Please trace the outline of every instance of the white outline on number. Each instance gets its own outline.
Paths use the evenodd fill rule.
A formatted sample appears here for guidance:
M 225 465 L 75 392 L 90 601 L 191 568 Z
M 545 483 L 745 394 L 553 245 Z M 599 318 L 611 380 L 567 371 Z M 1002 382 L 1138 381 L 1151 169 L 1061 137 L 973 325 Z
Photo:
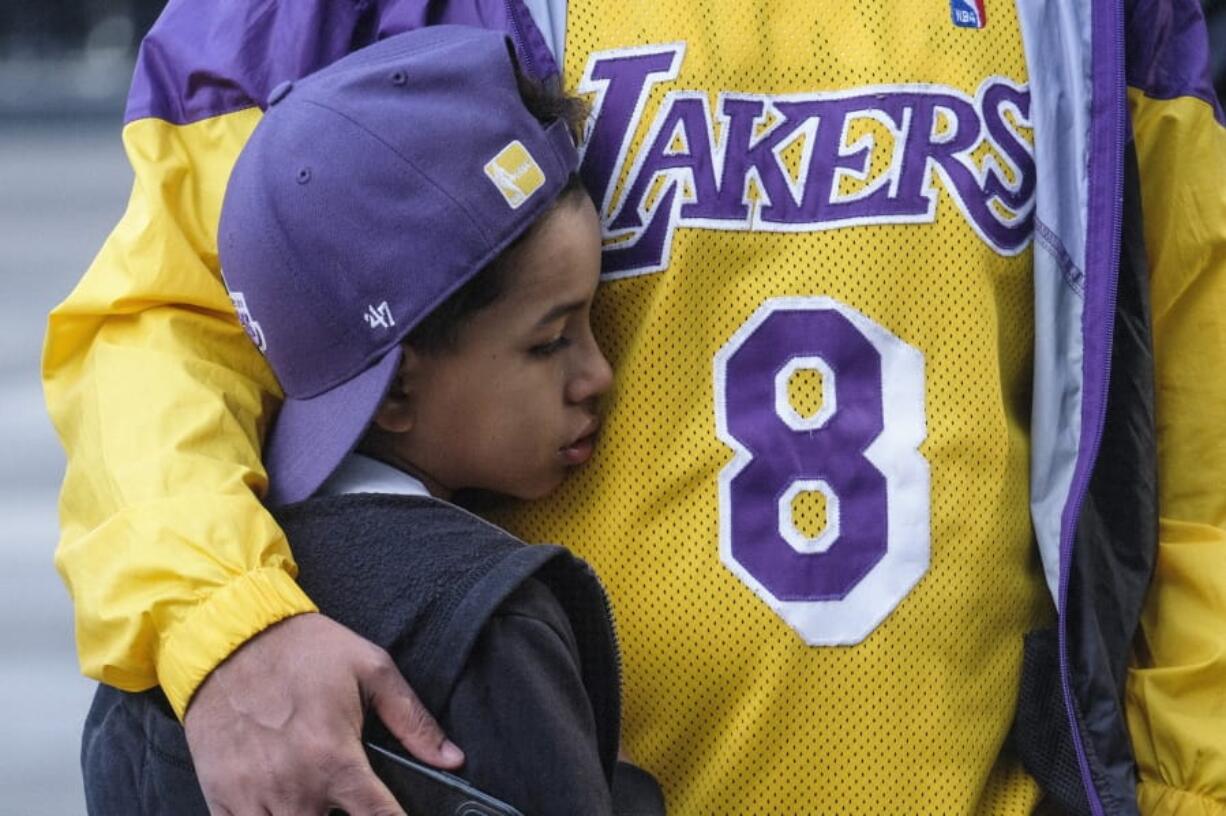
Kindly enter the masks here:
M 927 571 L 930 554 L 930 479 L 928 463 L 917 449 L 927 436 L 924 403 L 924 359 L 923 354 L 853 308 L 828 297 L 783 297 L 766 300 L 714 356 L 714 392 L 717 437 L 734 451 L 734 457 L 718 476 L 721 562 L 738 577 L 810 645 L 855 645 L 868 636 L 901 602 Z M 730 481 L 754 458 L 728 431 L 726 411 L 726 370 L 729 359 L 770 316 L 779 311 L 818 311 L 833 310 L 846 317 L 881 355 L 883 430 L 864 451 L 864 456 L 886 479 L 887 527 L 887 553 L 842 599 L 822 601 L 782 601 L 775 596 L 732 557 Z
M 796 431 L 816 430 L 824 426 L 837 410 L 837 391 L 834 372 L 824 360 L 815 356 L 795 356 L 775 375 L 775 411 L 784 423 Z M 792 405 L 788 391 L 791 378 L 794 374 L 801 371 L 817 371 L 821 376 L 821 402 L 818 409 L 812 416 L 803 417 Z
M 825 480 L 797 480 L 780 497 L 778 503 L 778 528 L 785 541 L 797 552 L 803 554 L 813 554 L 825 552 L 832 546 L 837 539 L 841 528 L 841 510 L 838 496 Z M 825 499 L 825 526 L 816 537 L 809 538 L 795 526 L 795 515 L 792 504 L 797 496 L 808 492 L 820 493 Z

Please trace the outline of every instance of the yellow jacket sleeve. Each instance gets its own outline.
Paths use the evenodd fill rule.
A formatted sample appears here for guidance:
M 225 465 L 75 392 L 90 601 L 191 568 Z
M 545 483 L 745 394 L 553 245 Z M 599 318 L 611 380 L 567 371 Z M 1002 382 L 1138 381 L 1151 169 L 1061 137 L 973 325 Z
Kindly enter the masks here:
M 1207 101 L 1189 96 L 1159 100 L 1130 89 L 1133 126 L 1142 180 L 1142 203 L 1150 268 L 1155 347 L 1161 521 L 1155 574 L 1146 600 L 1126 688 L 1127 717 L 1140 771 L 1139 802 L 1143 813 L 1176 816 L 1226 816 L 1226 131 Z
M 74 599 L 79 660 L 85 674 L 129 691 L 161 685 L 180 717 L 203 678 L 242 642 L 280 619 L 315 608 L 294 582 L 295 567 L 283 534 L 259 502 L 267 480 L 260 461 L 260 438 L 281 394 L 269 369 L 240 327 L 218 273 L 216 231 L 225 186 L 233 163 L 260 117 L 258 106 L 280 82 L 303 77 L 365 43 L 404 30 L 437 23 L 479 24 L 516 34 L 527 29 L 526 6 L 500 0 L 436 3 L 396 0 L 378 3 L 306 0 L 278 3 L 205 3 L 171 0 L 142 44 L 127 106 L 124 144 L 136 177 L 126 213 L 75 291 L 50 316 L 43 366 L 46 402 L 69 458 L 61 500 L 61 537 L 55 561 Z M 543 69 L 554 66 L 539 36 L 516 41 Z
M 294 581 L 295 569 L 285 538 L 258 500 L 266 482 L 260 459 L 260 436 L 280 396 L 274 377 L 239 325 L 218 273 L 215 230 L 231 165 L 261 115 L 255 107 L 183 125 L 147 117 L 127 124 L 122 139 L 136 178 L 126 212 L 77 288 L 50 316 L 43 362 L 45 395 L 51 415 L 69 457 L 60 503 L 62 531 L 55 562 L 73 597 L 79 657 L 84 674 L 129 691 L 161 684 L 179 717 L 207 673 L 249 637 L 282 618 L 315 609 Z

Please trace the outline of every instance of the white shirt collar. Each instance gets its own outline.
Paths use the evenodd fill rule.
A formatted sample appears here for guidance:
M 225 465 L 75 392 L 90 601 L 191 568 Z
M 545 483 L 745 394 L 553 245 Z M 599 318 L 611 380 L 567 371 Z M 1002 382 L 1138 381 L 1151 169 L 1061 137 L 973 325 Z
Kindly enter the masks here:
M 359 493 L 373 493 L 430 497 L 430 493 L 423 483 L 413 476 L 375 459 L 358 453 L 350 453 L 319 489 L 315 495 L 329 496 Z

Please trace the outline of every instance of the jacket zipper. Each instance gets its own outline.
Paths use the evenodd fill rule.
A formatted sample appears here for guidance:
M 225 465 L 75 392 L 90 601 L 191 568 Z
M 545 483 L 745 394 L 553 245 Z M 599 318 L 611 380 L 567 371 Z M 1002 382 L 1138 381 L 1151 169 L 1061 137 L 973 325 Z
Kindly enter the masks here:
M 623 669 L 622 654 L 613 611 L 607 592 L 595 571 L 586 560 L 578 559 L 584 569 L 592 578 L 595 584 L 599 589 L 599 594 L 603 608 L 605 621 L 610 641 L 613 647 L 614 664 L 613 668 L 617 695 L 619 716 L 618 731 L 618 754 L 621 747 L 620 740 L 621 722 L 623 714 Z
M 1059 666 L 1061 687 L 1082 781 L 1092 813 L 1096 816 L 1104 816 L 1104 807 L 1091 773 L 1071 690 L 1071 674 L 1067 638 L 1068 575 L 1070 571 L 1075 534 L 1093 468 L 1086 467 L 1073 487 L 1076 507 L 1062 536 L 1060 585 Z M 1105 425 L 1108 385 L 1110 381 L 1114 328 L 1115 308 L 1118 292 L 1118 263 L 1122 224 L 1123 196 L 1117 194 L 1113 196 L 1109 253 L 1105 255 L 1116 267 L 1115 274 L 1111 275 L 1106 293 L 1103 360 L 1093 385 L 1103 395 L 1092 425 L 1092 441 L 1096 458 Z M 1126 124 L 1124 116 L 1125 75 L 1123 61 L 1123 10 L 1117 6 L 1112 11 L 1111 29 L 1114 79 L 1113 90 L 1116 103 L 1109 158 L 1122 165 L 1123 141 Z M 1093 5 L 1091 13 L 1105 13 L 1109 0 L 1101 0 Z M 1122 179 L 1122 167 L 1116 171 Z M 1095 27 L 1092 19 L 1091 30 Z

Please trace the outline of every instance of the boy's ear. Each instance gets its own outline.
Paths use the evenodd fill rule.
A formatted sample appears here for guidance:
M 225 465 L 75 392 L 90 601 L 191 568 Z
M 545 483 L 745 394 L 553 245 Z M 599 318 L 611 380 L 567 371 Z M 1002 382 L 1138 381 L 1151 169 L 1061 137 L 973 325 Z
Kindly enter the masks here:
M 412 429 L 414 422 L 414 408 L 413 391 L 414 375 L 419 365 L 420 358 L 409 346 L 405 345 L 401 362 L 388 390 L 374 415 L 372 422 L 381 430 L 391 433 L 405 433 Z

